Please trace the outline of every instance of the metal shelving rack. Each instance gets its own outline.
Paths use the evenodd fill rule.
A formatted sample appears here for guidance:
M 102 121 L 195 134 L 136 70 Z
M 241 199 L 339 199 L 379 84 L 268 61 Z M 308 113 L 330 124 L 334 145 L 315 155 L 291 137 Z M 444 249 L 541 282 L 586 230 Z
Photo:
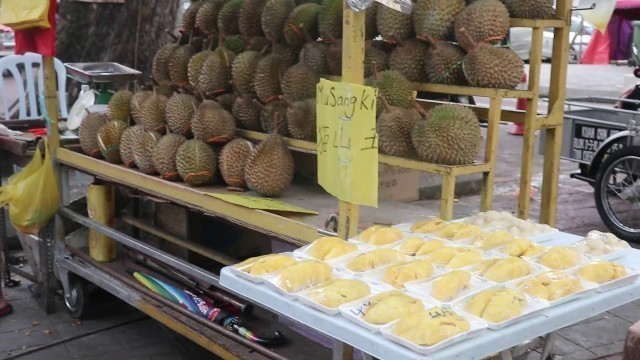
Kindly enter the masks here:
M 177 267 L 190 276 L 213 285 L 218 284 L 216 275 L 122 233 L 97 223 L 68 209 L 67 170 L 74 169 L 90 174 L 104 182 L 134 188 L 143 193 L 181 205 L 189 209 L 225 219 L 240 226 L 280 238 L 294 245 L 308 243 L 317 237 L 324 219 L 319 216 L 281 215 L 237 206 L 209 196 L 207 192 L 224 192 L 224 187 L 191 188 L 179 183 L 173 183 L 83 155 L 76 149 L 60 147 L 55 112 L 50 111 L 50 145 L 60 171 L 58 177 L 63 197 L 63 207 L 56 218 L 54 230 L 46 229 L 44 245 L 45 263 L 56 265 L 66 296 L 70 290 L 69 274 L 75 274 L 102 287 L 168 326 L 224 358 L 243 358 L 242 351 L 232 350 L 232 343 L 246 345 L 236 338 L 214 336 L 211 328 L 206 332 L 185 314 L 159 305 L 157 299 L 128 283 L 105 264 L 94 262 L 84 257 L 71 245 L 61 226 L 63 217 L 99 232 L 170 267 Z M 518 216 L 529 217 L 531 181 L 536 130 L 546 131 L 546 145 L 540 221 L 555 225 L 557 192 L 568 55 L 571 1 L 557 1 L 557 14 L 554 20 L 531 20 L 513 19 L 510 24 L 515 27 L 529 27 L 534 29 L 530 61 L 529 88 L 523 91 L 422 84 L 414 84 L 414 90 L 486 97 L 490 98 L 490 108 L 472 107 L 479 115 L 488 119 L 487 144 L 483 162 L 464 166 L 441 166 L 413 160 L 381 155 L 381 163 L 443 175 L 441 217 L 451 218 L 456 176 L 477 173 L 483 173 L 482 205 L 480 210 L 489 210 L 492 205 L 494 177 L 500 120 L 525 124 Z M 355 13 L 345 7 L 343 25 L 343 81 L 363 84 L 364 28 L 364 12 Z M 549 101 L 549 113 L 542 116 L 538 114 L 539 86 L 543 29 L 551 26 L 555 33 Z M 360 216 L 359 206 L 339 201 L 339 236 L 346 238 L 356 234 Z M 295 184 L 281 200 L 302 205 L 310 199 L 331 197 L 326 194 Z M 502 110 L 502 103 L 504 98 L 527 98 L 526 112 Z M 55 77 L 47 76 L 47 109 L 55 109 Z M 291 149 L 307 152 L 315 152 L 315 143 L 288 139 Z M 264 139 L 265 134 L 241 130 L 241 135 L 254 140 Z M 352 349 L 343 345 L 334 347 L 334 358 L 338 355 L 348 355 Z M 43 305 L 52 304 L 52 290 L 43 294 Z M 51 289 L 53 271 L 51 270 L 44 289 Z M 201 244 L 184 240 L 182 244 L 196 248 Z M 421 102 L 426 109 L 435 106 L 434 102 Z M 49 58 L 45 58 L 45 70 L 48 64 Z M 261 355 L 274 358 L 274 354 Z

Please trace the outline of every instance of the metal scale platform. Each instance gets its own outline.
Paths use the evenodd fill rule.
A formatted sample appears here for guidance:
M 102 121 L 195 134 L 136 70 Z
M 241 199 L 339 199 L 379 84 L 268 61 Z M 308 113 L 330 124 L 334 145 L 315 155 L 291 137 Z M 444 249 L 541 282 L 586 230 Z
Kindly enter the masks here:
M 65 63 L 68 77 L 82 83 L 96 88 L 92 89 L 96 94 L 95 104 L 107 104 L 113 94 L 109 89 L 109 84 L 117 82 L 126 82 L 135 81 L 141 78 L 141 72 L 113 62 L 93 62 L 89 63 Z

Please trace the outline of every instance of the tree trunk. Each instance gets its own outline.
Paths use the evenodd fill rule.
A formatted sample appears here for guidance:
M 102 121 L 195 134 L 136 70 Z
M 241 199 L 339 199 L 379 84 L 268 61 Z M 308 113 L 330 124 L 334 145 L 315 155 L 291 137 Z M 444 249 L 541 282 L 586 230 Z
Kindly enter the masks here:
M 174 30 L 181 1 L 171 0 L 126 0 L 125 4 L 89 3 L 66 0 L 62 0 L 60 4 L 56 46 L 57 56 L 64 62 L 116 62 L 143 72 L 145 80 L 149 78 L 153 56 L 159 47 L 169 41 L 169 37 L 164 30 Z

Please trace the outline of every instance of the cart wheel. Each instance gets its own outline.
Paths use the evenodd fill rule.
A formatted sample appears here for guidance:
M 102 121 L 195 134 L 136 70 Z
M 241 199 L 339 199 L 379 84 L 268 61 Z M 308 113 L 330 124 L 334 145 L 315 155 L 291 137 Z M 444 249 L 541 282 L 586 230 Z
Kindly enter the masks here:
M 71 316 L 76 319 L 80 319 L 85 313 L 87 308 L 88 302 L 88 295 L 87 285 L 85 280 L 79 277 L 71 275 L 69 282 L 70 290 L 69 288 L 69 293 L 64 295 L 65 304 Z
M 596 180 L 594 193 L 596 206 L 602 220 L 610 231 L 621 239 L 634 242 L 640 242 L 640 146 L 628 146 L 610 154 L 600 166 Z
M 640 78 L 640 68 L 636 68 L 634 71 L 634 76 L 638 78 Z

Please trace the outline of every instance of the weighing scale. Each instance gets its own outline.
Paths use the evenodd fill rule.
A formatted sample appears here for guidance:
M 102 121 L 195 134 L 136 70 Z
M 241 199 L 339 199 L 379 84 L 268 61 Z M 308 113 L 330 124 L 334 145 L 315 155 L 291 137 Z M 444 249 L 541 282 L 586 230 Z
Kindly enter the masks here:
M 94 105 L 101 105 L 106 106 L 114 93 L 115 92 L 109 89 L 109 84 L 117 82 L 128 82 L 135 81 L 141 78 L 142 73 L 138 71 L 113 62 L 92 62 L 88 63 L 65 63 L 68 77 L 81 83 L 89 87 L 89 91 L 82 93 L 74 104 L 69 113 L 68 120 L 69 130 L 76 130 L 80 124 L 87 108 Z

